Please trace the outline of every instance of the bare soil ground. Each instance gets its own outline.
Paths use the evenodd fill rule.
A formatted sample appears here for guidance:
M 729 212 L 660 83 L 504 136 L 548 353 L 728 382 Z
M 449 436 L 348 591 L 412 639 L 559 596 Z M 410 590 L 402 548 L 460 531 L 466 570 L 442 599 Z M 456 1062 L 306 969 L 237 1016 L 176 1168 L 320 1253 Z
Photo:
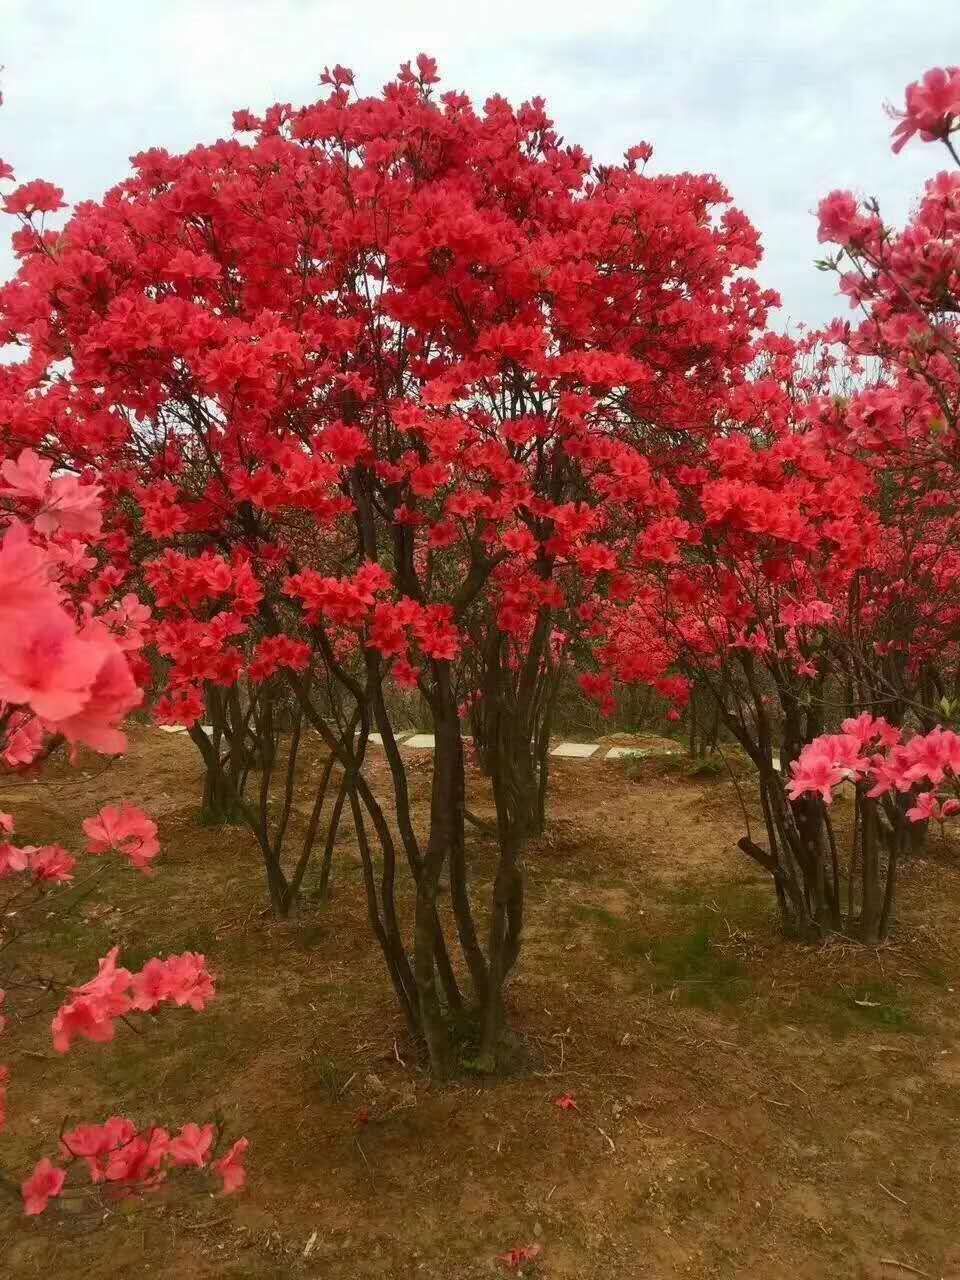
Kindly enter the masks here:
M 744 823 L 731 781 L 672 760 L 556 762 L 549 831 L 529 852 L 526 945 L 509 994 L 510 1013 L 525 1045 L 524 1068 L 511 1077 L 429 1083 L 404 1032 L 366 926 L 356 855 L 347 837 L 338 845 L 330 903 L 308 899 L 296 920 L 280 924 L 266 916 L 258 858 L 244 829 L 198 826 L 197 757 L 189 740 L 142 729 L 122 762 L 58 771 L 45 783 L 0 781 L 0 808 L 14 810 L 23 841 L 80 839 L 80 820 L 108 800 L 137 799 L 159 818 L 164 852 L 152 881 L 119 870 L 58 929 L 47 968 L 65 979 L 90 976 L 97 956 L 118 942 L 130 967 L 157 951 L 203 950 L 220 976 L 219 997 L 204 1015 L 174 1010 L 104 1048 L 83 1044 L 61 1059 L 32 1028 L 11 1027 L 11 1048 L 28 1029 L 37 1055 L 19 1060 L 1 1157 L 9 1177 L 50 1149 L 64 1117 L 92 1119 L 116 1110 L 165 1125 L 220 1114 L 227 1128 L 251 1138 L 249 1187 L 235 1200 L 171 1191 L 96 1214 L 69 1205 L 31 1221 L 0 1199 L 0 1276 L 85 1280 L 128 1277 L 479 1280 L 505 1270 L 495 1256 L 515 1246 L 540 1243 L 543 1252 L 523 1273 L 562 1280 L 633 1280 L 637 1277 L 861 1278 L 959 1277 L 960 943 L 956 923 L 960 884 L 954 850 L 936 843 L 904 869 L 898 927 L 891 944 L 876 951 L 842 940 L 812 949 L 777 936 L 769 884 L 734 848 Z M 489 887 L 493 849 L 475 832 L 468 848 L 473 879 L 481 893 Z M 429 787 L 430 761 L 412 763 L 414 793 L 421 805 Z M 472 775 L 470 807 L 489 814 L 483 779 Z M 563 1093 L 576 1099 L 575 1111 L 554 1105 Z

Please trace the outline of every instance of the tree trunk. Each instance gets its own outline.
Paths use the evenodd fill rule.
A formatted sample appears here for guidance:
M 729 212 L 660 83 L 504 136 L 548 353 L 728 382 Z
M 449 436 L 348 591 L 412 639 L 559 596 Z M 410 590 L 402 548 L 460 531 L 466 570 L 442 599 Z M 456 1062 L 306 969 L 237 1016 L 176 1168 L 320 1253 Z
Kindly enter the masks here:
M 450 1043 L 437 986 L 435 962 L 440 926 L 437 908 L 442 870 L 456 843 L 464 841 L 463 756 L 458 713 L 447 662 L 434 661 L 434 688 L 431 703 L 435 741 L 429 835 L 417 884 L 414 951 L 414 971 L 419 1002 L 420 1020 L 433 1074 L 441 1079 L 450 1073 Z

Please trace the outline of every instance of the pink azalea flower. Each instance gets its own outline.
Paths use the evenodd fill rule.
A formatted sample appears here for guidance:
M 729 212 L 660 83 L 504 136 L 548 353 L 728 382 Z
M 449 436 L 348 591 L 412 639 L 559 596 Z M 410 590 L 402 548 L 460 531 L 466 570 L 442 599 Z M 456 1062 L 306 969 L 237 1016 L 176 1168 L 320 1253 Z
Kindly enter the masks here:
M 63 1158 L 83 1158 L 87 1166 L 91 1179 L 95 1184 L 103 1181 L 106 1175 L 105 1157 L 130 1141 L 136 1134 L 136 1128 L 131 1122 L 121 1117 L 114 1116 L 103 1125 L 82 1125 L 63 1134 L 61 1141 L 61 1151 Z
M 105 1176 L 108 1181 L 119 1182 L 136 1182 L 155 1183 L 163 1177 L 161 1166 L 168 1150 L 169 1138 L 168 1132 L 158 1126 L 137 1135 L 110 1152 L 107 1160 Z
M 31 1176 L 20 1185 L 24 1203 L 24 1212 L 28 1215 L 38 1215 L 46 1209 L 49 1199 L 59 1196 L 66 1180 L 66 1172 L 56 1166 L 46 1157 L 37 1163 Z
M 960 736 L 949 730 L 936 728 L 926 735 L 913 738 L 906 746 L 913 762 L 905 774 L 913 781 L 929 780 L 935 784 L 941 783 L 947 770 L 957 772 L 960 768 Z
M 8 459 L 0 467 L 0 475 L 8 483 L 0 489 L 0 493 L 40 504 L 41 509 L 33 523 L 37 531 L 49 535 L 59 530 L 93 540 L 100 535 L 102 522 L 100 487 L 95 484 L 82 484 L 76 475 L 66 474 L 51 478 L 52 464 L 40 458 L 33 449 L 24 449 L 16 461 Z
M 88 644 L 98 659 L 95 677 L 89 687 L 87 699 L 79 709 L 65 716 L 44 716 L 51 730 L 62 734 L 72 743 L 81 743 L 105 754 L 118 754 L 126 748 L 126 736 L 116 727 L 128 713 L 139 705 L 143 697 L 142 691 L 137 687 L 124 654 L 106 628 L 97 623 L 91 623 L 81 633 L 82 642 Z
M 850 191 L 834 190 L 819 202 L 817 213 L 819 222 L 818 241 L 847 245 L 863 224 L 856 198 Z
M 223 1190 L 225 1194 L 230 1194 L 242 1187 L 246 1180 L 246 1173 L 243 1163 L 244 1156 L 249 1146 L 247 1138 L 240 1138 L 232 1146 L 226 1155 L 214 1163 L 214 1168 L 221 1176 L 223 1180 Z
M 949 66 L 945 68 L 931 68 L 925 72 L 920 82 L 914 82 L 907 86 L 905 109 L 891 113 L 901 121 L 894 129 L 892 149 L 896 154 L 917 133 L 924 142 L 946 137 L 960 118 L 960 67 Z
M 871 713 L 865 712 L 855 718 L 848 718 L 843 721 L 841 727 L 844 734 L 856 738 L 862 745 L 874 740 L 879 731 L 876 726 L 884 722 L 875 720 Z
M 799 759 L 791 763 L 792 780 L 788 783 L 788 793 L 791 800 L 795 800 L 805 793 L 813 792 L 820 795 L 827 804 L 832 803 L 832 789 L 845 779 L 845 773 L 824 754 L 809 754 L 806 748 Z
M 132 1007 L 145 1012 L 151 1011 L 163 1002 L 169 1001 L 179 1006 L 187 1005 L 199 1012 L 216 993 L 212 977 L 206 968 L 205 957 L 194 953 L 184 953 L 163 959 L 152 958 L 132 978 Z
M 132 1004 L 135 1009 L 142 1012 L 150 1012 L 168 998 L 170 989 L 169 975 L 165 962 L 157 958 L 151 958 L 139 972 L 133 975 L 132 990 Z
M 109 624 L 112 634 L 118 646 L 125 652 L 138 650 L 143 647 L 144 639 L 143 632 L 150 620 L 151 612 L 149 607 L 141 604 L 133 594 L 127 593 L 116 606 L 100 616 L 101 621 Z
M 935 793 L 931 792 L 924 792 L 917 795 L 915 805 L 908 809 L 906 815 L 909 820 L 916 822 L 927 820 L 940 821 L 941 817 L 940 808 Z
M 30 765 L 40 753 L 44 739 L 44 730 L 39 720 L 24 712 L 13 720 L 3 747 L 2 758 L 9 766 L 14 767 Z
M 26 704 L 40 717 L 52 722 L 76 715 L 89 701 L 92 686 L 104 658 L 97 648 L 79 637 L 73 624 L 64 610 L 53 604 L 20 616 L 16 622 L 0 613 L 0 699 L 16 704 Z
M 187 1123 L 182 1128 L 179 1134 L 170 1140 L 167 1153 L 176 1165 L 201 1167 L 206 1163 L 208 1154 L 214 1139 L 215 1131 L 214 1125 L 208 1124 L 201 1127 L 194 1123 Z
M 207 969 L 205 955 L 186 952 L 179 955 L 170 956 L 166 961 L 169 987 L 167 998 L 179 1006 L 187 1005 L 198 1012 L 203 1010 L 205 1006 L 215 996 L 215 988 L 212 976 Z
M 46 493 L 52 469 L 52 463 L 40 458 L 33 449 L 24 449 L 17 460 L 7 459 L 0 467 L 0 474 L 7 483 L 0 489 L 0 493 L 10 496 L 42 501 Z
M 2 843 L 0 847 L 0 880 L 12 874 L 22 872 L 27 869 L 29 859 L 30 847 L 19 848 L 9 843 Z
M 38 531 L 49 535 L 59 530 L 91 540 L 97 539 L 100 535 L 102 526 L 102 514 L 99 485 L 81 483 L 75 475 L 65 475 L 52 479 L 44 504 L 44 508 L 34 521 L 34 526 Z
M 55 883 L 67 883 L 72 881 L 76 862 L 66 849 L 58 845 L 49 845 L 37 849 L 30 854 L 29 864 L 30 870 L 37 881 Z
M 13 521 L 7 529 L 0 545 L 0 616 L 9 615 L 20 617 L 29 612 L 56 604 L 61 594 L 51 579 L 51 562 L 48 553 L 31 543 L 29 529 L 19 521 Z
M 95 817 L 84 820 L 83 828 L 88 838 L 88 851 L 93 854 L 101 854 L 111 849 L 127 856 L 135 867 L 146 872 L 152 860 L 159 852 L 159 842 L 156 837 L 157 826 L 142 809 L 131 805 L 105 806 Z
M 133 975 L 127 970 L 116 966 L 119 948 L 115 947 L 100 961 L 98 974 L 87 983 L 72 990 L 72 999 L 60 1007 L 51 1024 L 54 1049 L 60 1053 L 66 1052 L 76 1037 L 102 1043 L 112 1041 L 115 1032 L 114 1020 L 128 1012 L 132 1006 L 129 993 Z

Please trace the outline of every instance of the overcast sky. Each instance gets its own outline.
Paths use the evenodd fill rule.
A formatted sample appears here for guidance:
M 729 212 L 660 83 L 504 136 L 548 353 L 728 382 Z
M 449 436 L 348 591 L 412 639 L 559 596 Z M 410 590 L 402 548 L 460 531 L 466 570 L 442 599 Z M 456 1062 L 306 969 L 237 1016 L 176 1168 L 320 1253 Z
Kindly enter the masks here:
M 423 50 L 437 57 L 445 86 L 466 90 L 479 102 L 495 90 L 516 102 L 541 93 L 565 139 L 580 143 L 598 161 L 618 160 L 626 147 L 642 139 L 654 143 L 656 169 L 716 172 L 762 233 L 766 256 L 759 275 L 784 296 L 780 320 L 824 321 L 841 309 L 830 279 L 812 269 L 817 250 L 813 208 L 826 191 L 843 186 L 879 196 L 888 221 L 903 220 L 927 176 L 942 166 L 939 149 L 913 144 L 898 158 L 891 155 L 884 100 L 902 101 L 903 86 L 930 66 L 960 63 L 959 0 L 502 0 L 447 3 L 432 0 L 0 0 L 0 62 L 5 103 L 0 112 L 0 157 L 13 164 L 20 181 L 43 176 L 64 187 L 68 201 L 97 196 L 128 172 L 128 156 L 154 144 L 176 151 L 229 134 L 232 109 L 316 100 L 322 66 L 339 62 L 354 68 L 361 91 L 376 91 L 400 64 Z M 0 280 L 14 270 L 5 235 L 0 240 Z

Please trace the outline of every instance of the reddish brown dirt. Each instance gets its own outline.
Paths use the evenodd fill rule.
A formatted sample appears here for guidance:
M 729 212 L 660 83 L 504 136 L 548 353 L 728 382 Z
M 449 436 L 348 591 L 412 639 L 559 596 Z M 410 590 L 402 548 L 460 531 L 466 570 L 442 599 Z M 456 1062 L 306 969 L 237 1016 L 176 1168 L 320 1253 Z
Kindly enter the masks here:
M 657 764 L 557 763 L 549 831 L 527 856 L 529 900 L 524 952 L 509 994 L 510 1014 L 525 1046 L 525 1068 L 512 1077 L 432 1085 L 419 1068 L 369 941 L 351 841 L 339 844 L 329 905 L 307 904 L 296 921 L 278 924 L 265 916 L 258 861 L 245 831 L 197 826 L 197 762 L 189 740 L 144 729 L 136 734 L 130 755 L 104 772 L 59 769 L 47 784 L 0 784 L 0 808 L 16 810 L 23 839 L 78 838 L 80 820 L 108 799 L 136 798 L 158 815 L 165 849 L 156 877 L 146 882 L 120 871 L 83 907 L 86 923 L 65 926 L 45 963 L 63 977 L 88 975 L 98 954 L 118 942 L 132 965 L 156 950 L 203 949 L 220 976 L 219 998 L 203 1016 L 176 1010 L 105 1048 L 82 1044 L 62 1060 L 33 1032 L 35 1056 L 19 1059 L 1 1155 L 9 1177 L 48 1150 L 64 1116 L 93 1118 L 111 1107 L 166 1125 L 219 1112 L 228 1128 L 251 1138 L 249 1187 L 231 1201 L 173 1191 L 96 1216 L 72 1206 L 33 1221 L 0 1207 L 0 1276 L 94 1280 L 116 1277 L 478 1280 L 503 1270 L 495 1256 L 514 1246 L 540 1243 L 543 1252 L 525 1274 L 567 1280 L 693 1277 L 781 1278 L 960 1276 L 957 1236 L 960 1049 L 956 1003 L 960 982 L 956 917 L 960 885 L 952 850 L 935 848 L 905 868 L 899 927 L 892 945 L 877 951 L 842 942 L 804 949 L 777 938 L 768 885 L 734 849 L 743 824 L 732 785 Z M 479 835 L 469 845 L 474 887 L 488 889 L 492 851 Z M 429 759 L 412 764 L 415 799 L 429 787 Z M 471 808 L 489 815 L 482 778 L 472 776 Z M 576 1098 L 575 1111 L 553 1105 L 565 1092 Z M 28 1029 L 11 1028 L 14 1051 Z

